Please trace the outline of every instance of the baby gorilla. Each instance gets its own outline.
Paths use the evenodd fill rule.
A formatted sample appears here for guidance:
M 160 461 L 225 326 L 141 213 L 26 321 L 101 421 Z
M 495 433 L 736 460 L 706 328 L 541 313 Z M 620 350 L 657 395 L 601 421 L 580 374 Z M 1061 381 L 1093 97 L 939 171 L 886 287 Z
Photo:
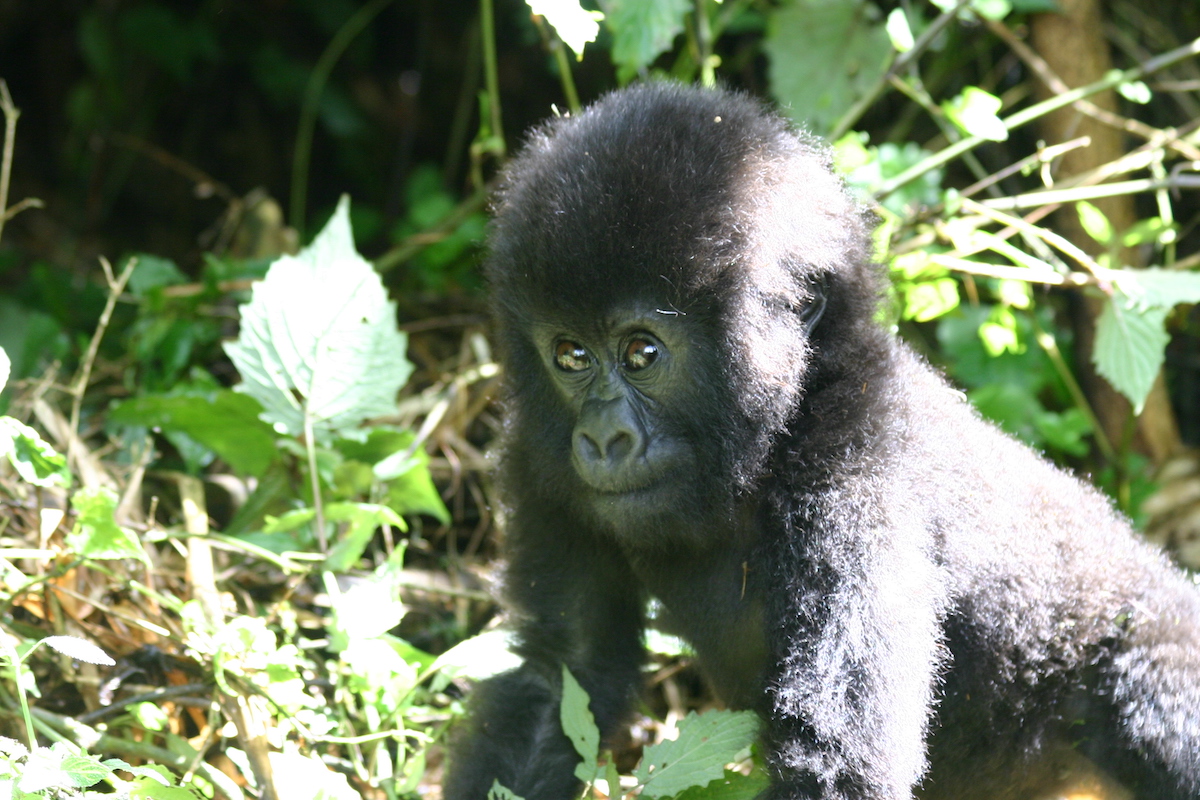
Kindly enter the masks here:
M 1013 782 L 1049 751 L 1071 747 L 1100 762 L 1144 798 L 1190 800 L 1200 797 L 1200 592 L 1133 532 L 1105 498 L 986 423 L 929 366 L 878 324 L 883 275 L 870 260 L 870 223 L 831 172 L 826 152 L 745 95 L 654 83 L 613 93 L 578 116 L 545 123 L 508 170 L 496 204 L 487 268 L 507 386 L 501 481 L 507 524 L 505 593 L 525 665 L 482 684 L 473 696 L 471 721 L 452 752 L 447 800 L 483 800 L 495 779 L 527 800 L 565 800 L 577 792 L 574 750 L 559 726 L 561 664 L 587 689 L 599 728 L 611 735 L 639 693 L 647 598 L 658 598 L 671 629 L 689 641 L 717 691 L 730 705 L 759 712 L 771 782 L 765 798 L 1018 797 Z

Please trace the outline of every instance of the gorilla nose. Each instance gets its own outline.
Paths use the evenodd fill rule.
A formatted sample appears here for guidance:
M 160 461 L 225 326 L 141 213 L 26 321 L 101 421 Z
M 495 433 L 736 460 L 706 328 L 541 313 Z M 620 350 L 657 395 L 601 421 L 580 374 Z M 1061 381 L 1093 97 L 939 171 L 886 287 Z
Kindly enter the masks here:
M 636 444 L 634 436 L 629 431 L 620 430 L 609 432 L 595 432 L 580 431 L 575 442 L 576 454 L 582 462 L 596 467 L 612 469 L 618 468 L 632 456 Z

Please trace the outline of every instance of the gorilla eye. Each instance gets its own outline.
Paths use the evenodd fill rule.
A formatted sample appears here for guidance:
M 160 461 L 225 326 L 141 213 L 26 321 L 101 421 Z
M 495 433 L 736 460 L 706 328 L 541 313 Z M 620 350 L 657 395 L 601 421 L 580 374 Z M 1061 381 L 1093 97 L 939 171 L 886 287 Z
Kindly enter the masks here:
M 587 350 L 577 343 L 567 341 L 563 341 L 556 346 L 555 355 L 555 364 L 561 370 L 569 372 L 577 372 L 585 370 L 592 366 Z
M 656 345 L 645 339 L 638 338 L 630 341 L 626 347 L 623 360 L 624 366 L 631 371 L 635 371 L 647 368 L 656 360 L 659 354 L 659 349 Z

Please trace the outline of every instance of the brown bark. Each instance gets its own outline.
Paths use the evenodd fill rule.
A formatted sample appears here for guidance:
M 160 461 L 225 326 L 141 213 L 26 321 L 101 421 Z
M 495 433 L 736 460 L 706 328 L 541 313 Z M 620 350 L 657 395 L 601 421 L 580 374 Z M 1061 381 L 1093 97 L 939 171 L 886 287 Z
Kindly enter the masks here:
M 1032 16 L 1032 38 L 1035 49 L 1062 81 L 1073 88 L 1100 80 L 1111 68 L 1109 49 L 1102 30 L 1102 16 L 1099 0 L 1059 0 L 1060 13 L 1045 13 Z M 1116 447 L 1123 441 L 1131 410 L 1129 402 L 1092 369 L 1091 358 L 1100 300 L 1078 295 L 1072 304 L 1077 373 L 1104 433 Z M 1083 173 L 1121 157 L 1125 151 L 1123 136 L 1117 129 L 1100 123 L 1068 106 L 1041 119 L 1041 133 L 1050 144 L 1085 135 L 1091 137 L 1091 145 L 1068 152 L 1059 164 L 1057 178 Z M 1160 373 L 1137 424 L 1133 446 L 1160 465 L 1181 447 L 1177 423 Z M 1118 232 L 1129 228 L 1137 219 L 1132 197 L 1120 196 L 1093 201 Z M 1083 231 L 1073 207 L 1056 213 L 1055 224 L 1072 242 L 1095 256 L 1104 250 Z M 1091 97 L 1092 103 L 1108 111 L 1116 111 L 1116 95 L 1110 91 Z M 1139 266 L 1136 251 L 1121 254 L 1127 266 Z M 1047 86 L 1039 86 L 1044 97 L 1051 93 Z

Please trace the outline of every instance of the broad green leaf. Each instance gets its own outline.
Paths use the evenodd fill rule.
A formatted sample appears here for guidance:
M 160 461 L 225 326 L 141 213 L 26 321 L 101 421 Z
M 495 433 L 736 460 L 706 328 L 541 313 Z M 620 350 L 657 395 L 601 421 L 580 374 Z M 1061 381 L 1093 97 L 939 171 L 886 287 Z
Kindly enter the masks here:
M 147 254 L 138 254 L 137 263 L 129 279 L 128 288 L 132 294 L 143 297 L 162 287 L 179 284 L 187 282 L 187 277 L 172 260 Z
M 584 782 L 590 782 L 595 778 L 599 754 L 600 734 L 589 706 L 589 698 L 586 692 L 578 683 L 567 667 L 562 665 L 562 696 L 560 708 L 560 719 L 564 731 L 582 760 L 575 768 L 575 776 Z
M 9 358 L 3 347 L 0 347 L 0 391 L 3 391 L 7 383 L 10 373 L 11 367 L 11 363 Z
M 754 800 L 769 786 L 769 778 L 762 769 L 754 769 L 748 775 L 726 770 L 723 776 L 702 786 L 696 786 L 677 796 L 676 800 Z
M 23 480 L 33 485 L 42 487 L 59 486 L 67 489 L 71 484 L 71 475 L 67 467 L 65 456 L 59 454 L 32 428 L 11 417 L 0 417 L 0 456 L 6 457 Z
M 187 788 L 162 785 L 149 778 L 140 778 L 131 782 L 129 796 L 130 800 L 197 800 L 197 795 Z
M 269 756 L 279 797 L 286 798 L 321 800 L 362 800 L 362 796 L 351 787 L 346 776 L 332 770 L 317 757 L 304 756 L 293 750 L 284 752 L 272 751 Z
M 1096 206 L 1086 201 L 1077 201 L 1076 206 L 1079 219 L 1084 231 L 1095 241 L 1106 246 L 1113 241 L 1115 234 L 1111 224 L 1104 213 Z
M 149 564 L 149 560 L 136 534 L 132 531 L 116 524 L 114 516 L 118 501 L 116 493 L 104 488 L 86 488 L 78 491 L 71 497 L 71 503 L 77 515 L 76 525 L 66 539 L 67 546 L 75 553 L 92 559 L 110 559 L 135 558 Z
M 1170 339 L 1165 329 L 1165 320 L 1170 306 L 1149 305 L 1140 308 L 1119 289 L 1106 303 L 1098 321 L 1092 360 L 1098 372 L 1115 388 L 1130 400 L 1135 412 L 1140 413 L 1164 360 L 1164 350 Z
M 113 422 L 159 429 L 166 433 L 182 433 L 209 449 L 241 474 L 261 477 L 277 456 L 276 435 L 268 424 L 261 419 L 262 407 L 253 397 L 225 389 L 220 390 L 173 395 L 147 395 L 122 402 L 110 411 L 109 419 Z
M 671 796 L 691 787 L 706 785 L 724 776 L 724 766 L 752 743 L 759 729 L 759 720 L 753 712 L 709 711 L 701 715 L 692 712 L 678 725 L 678 737 L 646 748 L 642 760 L 634 774 L 643 786 L 642 796 L 653 798 Z
M 647 67 L 660 55 L 670 49 L 675 38 L 683 31 L 685 15 L 692 9 L 692 3 L 687 0 L 599 0 L 606 24 L 613 34 L 612 59 L 619 69 L 619 80 L 624 83 L 631 79 L 641 70 Z
M 1005 141 L 1008 137 L 1007 129 L 998 114 L 1002 106 L 1001 99 L 980 88 L 968 85 L 959 96 L 942 104 L 942 109 L 950 120 L 968 134 L 978 136 L 995 141 Z
M 364 420 L 394 411 L 396 394 L 413 370 L 405 356 L 406 336 L 396 328 L 394 304 L 388 300 L 377 272 L 354 249 L 347 198 L 343 197 L 330 221 L 309 247 L 296 256 L 284 256 L 273 263 L 264 280 L 254 287 L 252 300 L 242 307 L 242 326 L 238 341 L 225 347 L 244 381 L 236 388 L 256 398 L 265 409 L 261 417 L 285 435 L 302 436 L 309 422 L 317 444 L 326 445 L 337 437 L 357 438 L 366 435 L 359 427 Z
M 543 17 L 563 42 L 575 52 L 578 58 L 582 59 L 584 48 L 587 43 L 594 42 L 599 31 L 598 20 L 605 19 L 602 13 L 583 9 L 577 0 L 526 0 L 532 13 Z
M 819 134 L 826 133 L 883 74 L 893 49 L 878 8 L 865 0 L 792 0 L 771 15 L 763 48 L 768 58 L 772 93 L 793 120 Z

